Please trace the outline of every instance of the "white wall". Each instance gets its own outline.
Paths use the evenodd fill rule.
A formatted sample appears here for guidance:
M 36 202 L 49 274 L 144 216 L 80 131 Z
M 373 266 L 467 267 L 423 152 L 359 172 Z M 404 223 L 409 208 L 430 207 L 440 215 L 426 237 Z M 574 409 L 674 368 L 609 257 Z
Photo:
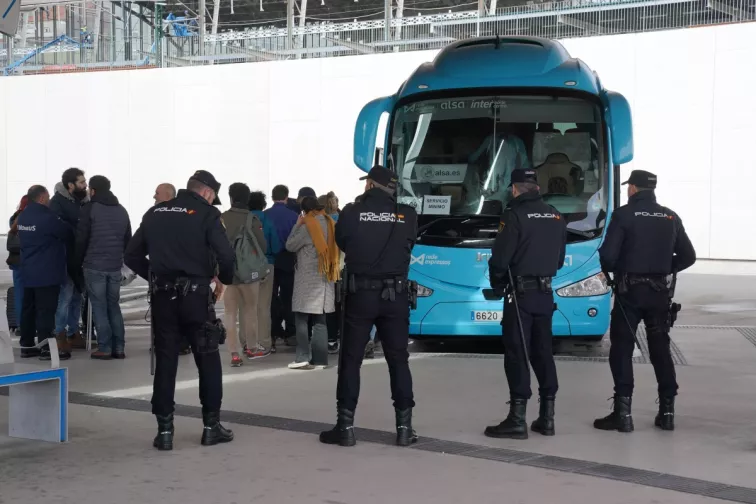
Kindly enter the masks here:
M 223 183 L 222 198 L 230 182 L 241 181 L 267 192 L 277 183 L 287 184 L 294 192 L 303 185 L 313 186 L 319 194 L 334 189 L 345 203 L 361 191 L 360 173 L 352 163 L 353 124 L 362 105 L 374 97 L 395 93 L 402 81 L 421 63 L 433 58 L 435 51 L 282 62 L 276 62 L 158 70 L 20 77 L 0 80 L 0 181 L 6 180 L 6 191 L 0 191 L 0 217 L 6 222 L 20 198 L 31 184 L 42 183 L 52 188 L 65 168 L 78 165 L 90 175 L 103 174 L 112 180 L 115 192 L 136 222 L 150 205 L 155 185 L 166 180 L 181 187 L 195 169 L 209 169 Z M 654 171 L 660 176 L 659 200 L 681 214 L 701 258 L 756 260 L 756 239 L 751 228 L 756 219 L 756 172 L 749 141 L 756 141 L 756 44 L 756 23 L 665 32 L 567 40 L 565 46 L 599 73 L 605 86 L 626 94 L 634 110 L 636 160 L 624 169 L 625 175 L 634 167 Z

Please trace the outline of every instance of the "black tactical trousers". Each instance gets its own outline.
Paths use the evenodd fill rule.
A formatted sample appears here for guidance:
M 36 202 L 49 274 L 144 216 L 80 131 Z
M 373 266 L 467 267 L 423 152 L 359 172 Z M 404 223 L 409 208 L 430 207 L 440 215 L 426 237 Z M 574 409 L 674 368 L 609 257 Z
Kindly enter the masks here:
M 360 369 L 373 324 L 381 335 L 384 354 L 389 368 L 391 391 L 395 408 L 402 409 L 414 407 L 412 379 L 408 363 L 409 300 L 406 291 L 401 294 L 396 294 L 394 301 L 382 300 L 380 291 L 365 290 L 348 294 L 346 302 L 345 327 L 337 390 L 337 400 L 339 407 L 355 410 L 357 405 L 360 391 Z
M 167 415 L 174 411 L 174 397 L 179 354 L 183 339 L 189 340 L 193 355 L 199 374 L 199 396 L 204 412 L 215 412 L 220 410 L 222 398 L 222 373 L 220 355 L 218 351 L 211 353 L 200 353 L 197 344 L 197 337 L 209 316 L 208 303 L 209 286 L 200 286 L 194 291 L 189 291 L 186 296 L 177 296 L 175 291 L 159 291 L 153 294 L 152 308 L 155 330 L 155 348 L 156 366 L 153 386 L 152 411 L 154 415 Z
M 660 397 L 671 397 L 677 395 L 678 386 L 673 362 L 671 354 L 668 322 L 669 302 L 667 290 L 656 291 L 648 285 L 630 286 L 627 293 L 619 295 L 615 298 L 610 323 L 610 364 L 615 386 L 615 393 L 622 397 L 632 397 L 634 382 L 632 356 L 635 344 L 633 337 L 641 320 L 645 322 L 650 358 L 658 383 L 658 393 Z M 627 318 L 623 315 L 622 308 Z
M 527 347 L 531 365 L 539 383 L 539 395 L 543 397 L 554 397 L 558 389 L 558 380 L 552 350 L 552 321 L 554 306 L 553 295 L 534 290 L 519 295 L 517 299 L 524 337 Z M 514 304 L 510 297 L 505 301 L 502 327 L 505 358 L 504 364 L 511 398 L 531 399 L 531 378 L 526 365 L 524 352 L 522 350 L 522 338 Z

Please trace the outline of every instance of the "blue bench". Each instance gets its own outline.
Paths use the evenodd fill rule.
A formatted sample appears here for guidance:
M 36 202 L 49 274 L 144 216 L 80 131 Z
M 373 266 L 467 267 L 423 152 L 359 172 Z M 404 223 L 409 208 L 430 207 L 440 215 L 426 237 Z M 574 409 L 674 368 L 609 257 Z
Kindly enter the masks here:
M 59 363 L 57 345 L 54 339 L 47 340 L 53 357 L 51 363 L 53 368 L 45 368 L 35 364 L 15 363 L 6 321 L 6 327 L 0 327 L 0 387 L 9 387 L 9 435 L 13 437 L 46 441 L 60 443 L 68 440 L 68 378 L 67 369 L 58 367 Z

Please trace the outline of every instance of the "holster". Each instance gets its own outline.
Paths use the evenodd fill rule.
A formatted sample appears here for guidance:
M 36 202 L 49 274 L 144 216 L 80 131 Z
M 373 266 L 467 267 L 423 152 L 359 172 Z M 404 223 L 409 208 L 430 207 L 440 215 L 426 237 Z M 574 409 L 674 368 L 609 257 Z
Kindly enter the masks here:
M 401 277 L 382 279 L 359 277 L 351 274 L 348 278 L 349 287 L 348 292 L 352 294 L 364 290 L 381 291 L 381 299 L 386 300 L 395 301 L 396 295 L 404 293 L 408 288 L 406 279 Z
M 675 303 L 670 300 L 669 315 L 669 328 L 673 327 L 677 319 L 678 314 L 682 308 L 681 304 Z
M 537 290 L 544 293 L 551 294 L 552 292 L 552 277 L 528 277 L 518 276 L 514 278 L 515 283 L 514 290 L 518 295 L 522 295 L 529 291 Z
M 415 311 L 417 308 L 418 293 L 419 289 L 417 281 L 408 281 L 408 294 L 410 309 Z
M 196 290 L 199 284 L 193 284 L 188 277 L 178 277 L 173 280 L 169 280 L 153 277 L 151 283 L 151 288 L 153 293 L 164 292 L 170 292 L 173 294 L 172 299 L 176 299 L 179 295 L 183 297 L 187 295 L 190 289 Z
M 221 320 L 213 316 L 215 299 L 213 293 L 208 286 L 207 313 L 206 320 L 202 326 L 198 329 L 195 336 L 197 344 L 196 352 L 201 354 L 212 353 L 219 351 L 219 346 L 225 342 L 226 336 L 226 330 Z M 187 277 L 177 277 L 173 280 L 157 277 L 153 277 L 150 283 L 152 293 L 167 292 L 171 294 L 171 299 L 176 299 L 180 297 L 186 297 L 190 292 L 195 293 L 202 284 Z

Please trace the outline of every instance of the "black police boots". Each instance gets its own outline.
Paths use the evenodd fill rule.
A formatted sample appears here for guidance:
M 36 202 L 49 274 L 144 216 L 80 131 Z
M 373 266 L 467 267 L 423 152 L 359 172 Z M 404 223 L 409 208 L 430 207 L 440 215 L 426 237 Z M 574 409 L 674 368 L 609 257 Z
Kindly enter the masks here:
M 319 438 L 321 443 L 335 445 L 339 445 L 345 447 L 354 446 L 356 443 L 354 432 L 354 418 L 355 412 L 344 408 L 337 408 L 337 422 L 333 429 L 321 432 Z
M 510 410 L 506 419 L 497 426 L 487 426 L 484 432 L 484 435 L 495 438 L 528 439 L 528 433 L 526 419 L 526 411 L 527 399 L 513 399 L 509 402 Z
M 201 440 L 201 444 L 205 446 L 212 446 L 221 443 L 231 442 L 234 438 L 233 432 L 220 424 L 220 413 L 217 411 L 213 412 L 203 412 L 203 419 L 204 427 Z
M 631 411 L 632 397 L 624 397 L 614 396 L 613 409 L 612 413 L 605 417 L 594 421 L 594 428 L 602 430 L 615 430 L 621 432 L 628 433 L 634 431 L 634 426 Z
M 158 426 L 158 433 L 153 442 L 154 447 L 161 451 L 168 451 L 173 449 L 174 425 L 174 416 L 172 413 L 167 415 L 156 415 Z
M 396 428 L 397 433 L 396 440 L 396 444 L 399 446 L 408 446 L 418 441 L 418 437 L 412 426 L 412 408 L 408 408 L 402 410 L 395 408 Z
M 531 424 L 531 430 L 539 433 L 545 436 L 555 436 L 554 411 L 555 397 L 540 397 L 539 417 Z
M 670 397 L 659 397 L 659 411 L 655 419 L 655 425 L 663 430 L 672 431 L 674 430 L 674 410 L 675 396 Z

